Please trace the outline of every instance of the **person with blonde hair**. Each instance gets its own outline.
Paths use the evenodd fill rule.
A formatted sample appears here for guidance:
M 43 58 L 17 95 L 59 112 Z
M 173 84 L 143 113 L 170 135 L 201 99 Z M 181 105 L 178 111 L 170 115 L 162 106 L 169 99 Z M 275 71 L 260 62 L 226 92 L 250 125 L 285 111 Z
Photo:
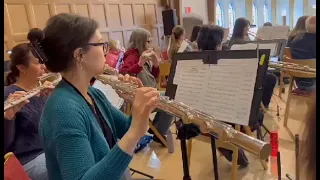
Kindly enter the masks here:
M 121 47 L 120 42 L 119 40 L 110 40 L 108 44 L 109 44 L 109 48 L 108 53 L 107 53 L 105 58 L 106 60 L 106 64 L 107 64 L 111 67 L 116 68 L 117 64 L 120 59 L 121 55 L 123 54 L 122 51 Z
M 151 48 L 152 39 L 149 31 L 145 29 L 139 28 L 133 31 L 130 37 L 127 50 L 124 54 L 123 61 L 123 65 L 119 69 L 120 74 L 128 74 L 136 77 L 141 80 L 144 86 L 151 87 L 156 87 L 156 79 L 158 78 L 160 70 L 159 69 L 159 63 L 158 58 L 154 51 Z
M 172 33 L 170 39 L 170 43 L 168 51 L 168 54 L 169 60 L 173 60 L 172 59 L 173 54 L 177 53 L 177 52 L 181 46 L 182 43 L 185 39 L 185 30 L 182 26 L 178 25 L 172 29 Z

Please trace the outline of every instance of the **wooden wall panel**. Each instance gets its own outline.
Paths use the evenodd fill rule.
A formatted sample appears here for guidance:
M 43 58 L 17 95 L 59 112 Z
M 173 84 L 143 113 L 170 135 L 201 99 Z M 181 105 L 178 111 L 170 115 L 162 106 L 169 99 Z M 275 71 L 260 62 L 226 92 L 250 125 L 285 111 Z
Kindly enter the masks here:
M 163 29 L 161 11 L 164 9 L 161 6 L 161 0 L 88 0 L 4 0 L 4 35 L 5 39 L 4 44 L 4 51 L 10 50 L 17 44 L 27 42 L 27 34 L 31 28 L 44 28 L 47 20 L 52 16 L 61 13 L 77 13 L 81 15 L 95 19 L 99 22 L 99 29 L 101 32 L 103 39 L 107 41 L 111 39 L 119 40 L 122 45 L 126 47 L 131 34 L 134 29 L 141 27 L 149 30 L 152 36 L 154 46 L 158 49 L 162 42 L 161 38 L 163 35 Z M 8 54 L 5 53 L 4 58 L 5 60 L 9 60 Z

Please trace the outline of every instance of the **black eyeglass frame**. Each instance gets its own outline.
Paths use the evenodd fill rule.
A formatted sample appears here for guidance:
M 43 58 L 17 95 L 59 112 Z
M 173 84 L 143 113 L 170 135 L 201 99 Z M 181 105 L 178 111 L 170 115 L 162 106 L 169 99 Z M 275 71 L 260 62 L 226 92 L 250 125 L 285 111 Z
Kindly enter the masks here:
M 108 41 L 104 42 L 98 43 L 87 43 L 82 46 L 103 46 L 104 53 L 105 52 L 107 52 L 108 45 Z

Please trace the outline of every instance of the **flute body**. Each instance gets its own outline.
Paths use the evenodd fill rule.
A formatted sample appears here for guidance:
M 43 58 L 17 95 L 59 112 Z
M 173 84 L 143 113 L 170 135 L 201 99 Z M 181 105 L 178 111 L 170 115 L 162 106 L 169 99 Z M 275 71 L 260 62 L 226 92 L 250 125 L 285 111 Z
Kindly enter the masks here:
M 8 100 L 7 99 L 4 103 L 4 112 L 13 107 L 34 96 L 40 93 L 41 91 L 42 90 L 46 88 L 44 86 L 40 86 L 26 93 L 26 95 L 18 99 Z M 55 80 L 52 83 L 53 86 L 55 86 L 60 82 L 61 78 L 60 74 L 59 77 Z M 46 78 L 50 78 L 57 75 L 57 74 L 52 73 L 51 72 L 49 76 L 46 76 Z M 45 80 L 44 76 L 43 79 L 41 80 Z
M 266 160 L 270 155 L 271 151 L 271 147 L 269 143 L 264 142 L 240 132 L 235 130 L 232 126 L 217 120 L 213 116 L 192 108 L 180 102 L 177 102 L 168 98 L 170 97 L 161 96 L 157 108 L 165 112 L 174 116 L 182 119 L 185 124 L 189 123 L 193 123 L 199 126 L 202 133 L 209 133 L 215 136 L 222 142 L 228 142 L 249 152 L 257 156 L 261 159 Z M 137 85 L 132 83 L 120 82 L 117 78 L 117 76 L 101 75 L 95 78 L 103 83 L 110 85 L 114 89 L 126 94 L 134 95 Z M 106 72 L 109 74 L 115 73 L 118 71 L 112 70 L 114 68 L 107 68 Z
M 306 66 L 298 64 L 286 62 L 280 62 L 274 63 L 276 62 L 270 62 L 269 65 L 269 67 L 273 68 L 280 69 L 290 72 L 295 72 L 307 74 L 314 75 L 316 75 L 316 70 L 315 68 L 311 68 L 308 66 Z

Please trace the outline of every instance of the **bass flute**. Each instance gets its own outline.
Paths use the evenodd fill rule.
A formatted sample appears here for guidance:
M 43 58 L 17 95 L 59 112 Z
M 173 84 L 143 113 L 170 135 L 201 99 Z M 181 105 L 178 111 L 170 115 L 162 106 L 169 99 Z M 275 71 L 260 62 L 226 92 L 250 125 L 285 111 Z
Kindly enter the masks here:
M 41 91 L 42 90 L 46 88 L 45 86 L 41 85 L 40 86 L 28 92 L 22 97 L 18 99 L 14 99 L 6 100 L 4 103 L 4 112 L 13 107 L 34 96 L 40 93 Z M 42 76 L 38 79 L 44 80 L 48 78 L 59 75 L 57 76 L 60 76 L 55 80 L 52 83 L 53 86 L 56 86 L 60 81 L 62 79 L 60 74 L 50 73 L 51 74 L 44 76 Z
M 222 122 L 213 117 L 213 116 L 188 106 L 180 102 L 177 102 L 168 98 L 170 97 L 160 96 L 160 100 L 157 106 L 157 108 L 171 115 L 182 119 L 184 124 L 193 123 L 199 126 L 202 133 L 209 133 L 215 136 L 222 142 L 226 142 L 230 143 L 247 151 L 257 156 L 263 160 L 267 159 L 270 155 L 271 151 L 271 147 L 270 144 L 257 139 L 235 130 L 232 126 Z M 133 98 L 137 86 L 136 84 L 127 82 L 121 82 L 117 77 L 118 71 L 112 68 L 107 67 L 104 75 L 97 76 L 96 79 L 102 82 L 102 83 L 110 85 L 114 89 L 119 91 L 119 92 L 131 95 Z

